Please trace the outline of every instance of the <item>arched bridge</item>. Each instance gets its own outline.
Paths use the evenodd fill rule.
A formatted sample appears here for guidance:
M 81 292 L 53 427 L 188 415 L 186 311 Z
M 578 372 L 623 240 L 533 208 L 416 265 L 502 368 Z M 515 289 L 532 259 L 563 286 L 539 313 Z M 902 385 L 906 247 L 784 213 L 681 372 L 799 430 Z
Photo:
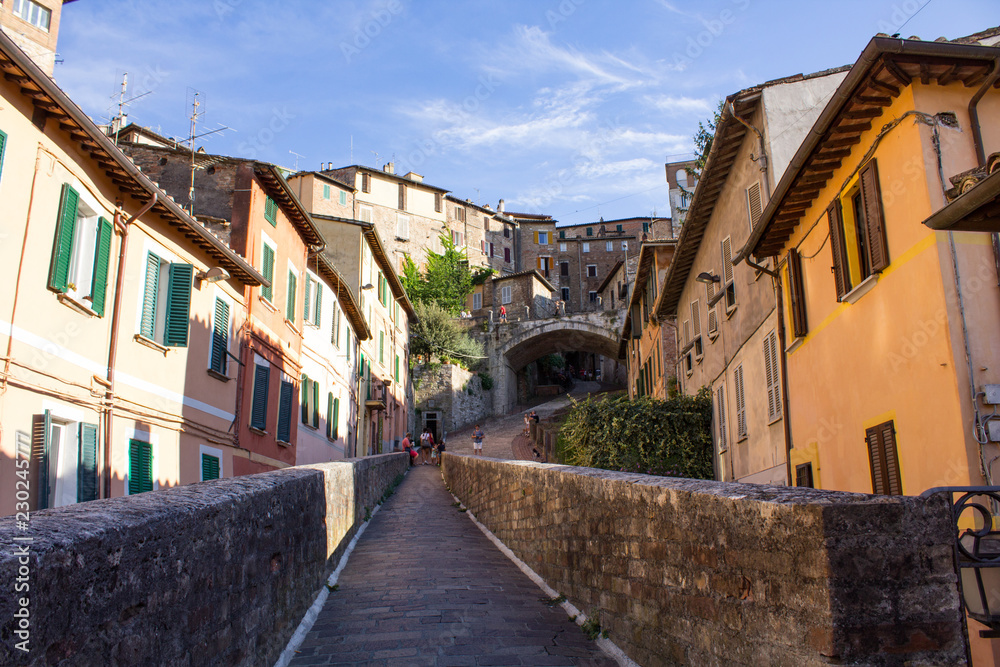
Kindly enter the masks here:
M 490 333 L 487 352 L 490 360 L 490 373 L 497 383 L 494 393 L 494 414 L 502 415 L 517 402 L 516 389 L 516 373 L 530 363 L 548 354 L 576 351 L 590 352 L 613 358 L 618 356 L 620 330 L 626 313 L 621 309 L 594 312 L 576 313 L 539 319 L 528 319 L 502 324 L 497 324 L 495 330 Z

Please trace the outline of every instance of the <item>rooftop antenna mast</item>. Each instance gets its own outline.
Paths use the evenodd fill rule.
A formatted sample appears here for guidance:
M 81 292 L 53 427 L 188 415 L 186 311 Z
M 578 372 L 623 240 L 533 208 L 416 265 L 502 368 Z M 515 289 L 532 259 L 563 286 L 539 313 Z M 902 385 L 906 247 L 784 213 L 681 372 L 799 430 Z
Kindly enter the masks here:
M 210 131 L 197 134 L 197 123 L 199 118 L 205 114 L 204 110 L 199 112 L 201 104 L 199 100 L 200 93 L 194 90 L 192 105 L 192 113 L 190 117 L 190 132 L 188 141 L 190 146 L 191 156 L 190 181 L 189 194 L 189 214 L 194 215 L 193 209 L 195 200 L 195 174 L 197 167 L 195 160 L 195 140 L 199 138 L 232 129 L 226 126 L 222 126 L 216 129 Z
M 294 152 L 296 151 L 289 150 L 289 154 L 290 153 L 296 156 L 295 164 L 294 167 L 294 171 L 298 172 L 298 162 L 299 158 L 304 158 L 305 156 L 301 154 Z
M 369 151 L 375 155 L 374 169 L 378 169 L 379 167 L 379 163 L 378 165 L 379 159 L 379 155 L 377 151 L 371 150 L 373 151 Z
M 137 100 L 151 94 L 151 90 L 126 100 L 128 77 L 128 72 L 124 72 L 121 85 L 118 102 L 118 109 L 117 114 L 111 120 L 111 124 L 114 129 L 114 142 L 116 146 L 118 145 L 120 129 L 125 124 L 128 115 L 126 111 L 126 107 Z

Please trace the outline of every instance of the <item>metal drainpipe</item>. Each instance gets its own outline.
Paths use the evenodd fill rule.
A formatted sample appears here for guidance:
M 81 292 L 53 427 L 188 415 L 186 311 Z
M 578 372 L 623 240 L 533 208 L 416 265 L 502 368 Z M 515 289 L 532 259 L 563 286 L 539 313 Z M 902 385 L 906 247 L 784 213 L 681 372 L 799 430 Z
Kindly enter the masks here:
M 978 115 L 978 104 L 987 91 L 990 89 L 1000 76 L 1000 56 L 994 60 L 992 71 L 979 89 L 972 97 L 969 104 L 968 109 L 974 144 L 976 151 L 978 163 L 980 167 L 985 166 L 986 162 L 986 158 L 982 135 L 982 131 Z
M 122 234 L 117 269 L 115 296 L 112 315 L 108 360 L 106 399 L 103 483 L 104 498 L 111 498 L 111 459 L 114 407 L 114 388 L 118 335 L 120 320 L 122 289 L 124 281 L 124 271 L 126 258 L 129 226 L 137 219 L 149 212 L 158 201 L 158 194 L 154 192 L 152 197 L 140 211 L 124 222 L 121 221 L 121 211 L 117 209 L 114 218 L 114 224 Z
M 788 382 L 786 356 L 784 352 L 786 345 L 786 332 L 783 313 L 783 292 L 781 288 L 780 276 L 775 282 L 776 294 L 776 307 L 778 327 L 778 340 L 780 361 L 783 429 L 785 440 L 787 486 L 793 486 L 793 471 L 790 456 L 792 441 L 789 417 Z

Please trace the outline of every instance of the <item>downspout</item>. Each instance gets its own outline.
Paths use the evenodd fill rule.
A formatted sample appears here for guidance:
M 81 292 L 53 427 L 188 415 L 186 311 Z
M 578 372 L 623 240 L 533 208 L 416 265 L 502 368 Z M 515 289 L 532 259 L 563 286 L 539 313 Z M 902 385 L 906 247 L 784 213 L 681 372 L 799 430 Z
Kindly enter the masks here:
M 728 110 L 732 118 L 756 134 L 760 143 L 760 155 L 755 158 L 751 153 L 751 160 L 755 162 L 759 162 L 759 170 L 766 173 L 768 164 L 768 157 L 766 151 L 766 145 L 762 133 L 755 127 L 745 121 L 737 115 L 731 101 L 727 101 L 725 108 Z
M 787 362 L 785 351 L 786 347 L 786 333 L 783 309 L 783 291 L 779 277 L 776 283 L 776 306 L 778 330 L 778 339 L 780 363 L 781 383 L 783 428 L 786 448 L 786 466 L 787 486 L 793 486 L 793 471 L 790 456 L 792 448 L 792 437 L 789 418 L 789 400 Z
M 106 392 L 106 405 L 103 478 L 102 482 L 104 498 L 111 498 L 111 460 L 114 407 L 114 388 L 118 335 L 120 322 L 122 290 L 124 281 L 129 226 L 137 219 L 149 212 L 158 201 L 158 193 L 154 192 L 152 197 L 141 210 L 126 221 L 122 222 L 120 209 L 115 211 L 114 224 L 122 236 L 119 252 L 116 281 L 115 298 L 113 306 L 108 361 Z
M 969 102 L 968 111 L 974 144 L 976 152 L 978 164 L 981 167 L 986 165 L 986 158 L 980 122 L 978 114 L 978 104 L 988 91 L 1000 77 L 1000 56 L 994 60 L 992 69 L 990 74 L 978 90 L 972 97 Z

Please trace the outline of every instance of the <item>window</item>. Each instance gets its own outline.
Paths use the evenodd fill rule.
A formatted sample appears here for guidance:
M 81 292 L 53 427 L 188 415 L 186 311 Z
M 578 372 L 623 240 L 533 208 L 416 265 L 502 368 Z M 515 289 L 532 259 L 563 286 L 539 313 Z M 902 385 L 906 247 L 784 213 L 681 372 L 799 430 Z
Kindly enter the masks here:
M 331 200 L 331 188 L 329 184 L 323 184 L 323 195 L 322 195 L 324 200 Z
M 379 364 L 383 366 L 385 365 L 385 349 L 384 332 L 379 330 Z
M 562 252 L 567 252 L 567 244 L 565 243 L 559 243 L 559 251 Z
M 501 286 L 501 304 L 508 304 L 512 302 L 511 293 L 511 286 Z
M 894 421 L 888 421 L 866 430 L 866 441 L 868 445 L 873 493 L 887 495 L 902 495 L 902 489 L 895 436 Z
M 718 425 L 718 451 L 721 453 L 727 451 L 728 446 L 726 426 L 725 397 L 724 390 L 724 386 L 720 385 L 716 391 L 716 421 Z
M 613 252 L 614 246 L 614 245 L 613 241 L 606 241 L 606 252 Z
M 279 443 L 290 444 L 291 440 L 292 410 L 294 391 L 294 386 L 292 382 L 284 378 L 281 382 L 279 396 L 279 406 L 276 439 Z
M 250 427 L 262 432 L 266 432 L 270 368 L 262 359 L 256 357 L 255 361 L 250 420 Z
M 371 189 L 371 179 L 370 174 L 366 173 L 362 173 L 361 178 L 361 189 L 363 193 L 370 193 Z
M 277 221 L 278 204 L 268 195 L 265 200 L 265 218 L 272 226 L 276 227 Z
M 586 236 L 590 237 L 593 236 L 593 228 L 591 227 L 587 227 L 586 230 Z
M 398 183 L 398 210 L 405 210 L 407 203 L 407 189 L 405 183 Z
M 505 263 L 510 263 L 511 261 L 511 249 L 509 248 L 504 248 L 504 259 Z
M 623 240 L 621 243 L 621 250 L 623 251 L 627 251 L 628 249 L 628 241 Z
M 333 312 L 331 332 L 331 342 L 335 347 L 340 348 L 341 318 L 341 311 L 338 303 L 334 299 L 333 308 Z
M 649 223 L 647 222 L 643 222 L 642 225 L 643 233 L 646 234 L 649 232 Z
M 494 243 L 490 241 L 489 246 L 489 256 L 492 257 L 496 256 Z
M 723 276 L 722 283 L 722 287 L 725 291 L 726 312 L 729 313 L 736 307 L 736 299 L 734 275 L 734 268 L 732 264 L 732 252 L 731 237 L 727 237 L 721 242 L 722 250 L 722 270 Z
M 296 322 L 296 300 L 297 276 L 293 268 L 290 267 L 288 273 L 286 305 L 286 319 L 293 324 Z
M 17 444 L 30 446 L 30 457 L 29 470 L 34 480 L 32 491 L 34 500 L 30 509 L 43 509 L 98 499 L 98 473 L 97 469 L 98 425 L 61 419 L 47 410 L 43 414 L 32 415 L 32 429 L 30 441 Z
M 561 288 L 561 292 L 562 300 L 565 301 L 569 301 L 570 299 L 570 288 L 568 287 L 563 287 Z
M 787 282 L 789 289 L 790 315 L 791 313 L 793 335 L 797 338 L 805 336 L 808 332 L 801 262 L 801 258 L 796 248 L 789 249 L 787 261 Z
M 344 191 L 339 191 L 339 204 L 343 206 L 347 206 L 347 193 Z
M 303 424 L 310 425 L 314 428 L 318 428 L 319 424 L 319 412 L 318 408 L 319 392 L 319 385 L 317 381 L 311 379 L 304 373 L 301 377 L 300 387 L 301 399 L 301 420 Z
M 36 27 L 47 32 L 50 28 L 51 16 L 51 11 L 33 0 L 14 0 L 13 9 L 14 15 L 26 21 Z
M 510 238 L 510 228 L 505 223 L 504 228 L 504 238 Z
M 718 335 L 718 321 L 716 305 L 714 301 L 716 286 L 715 282 L 708 282 L 706 286 L 708 310 L 708 318 L 707 333 L 710 339 L 714 340 Z
M 334 440 L 338 439 L 339 425 L 339 398 L 335 398 L 332 392 L 328 393 L 327 412 L 327 439 Z
M 735 368 L 734 375 L 736 398 L 737 424 L 737 435 L 739 440 L 744 440 L 747 436 L 747 429 L 746 406 L 744 386 L 744 377 L 742 364 Z
M 201 481 L 215 480 L 220 478 L 220 457 L 209 454 L 203 452 L 201 455 Z
M 373 210 L 371 206 L 363 205 L 359 207 L 359 220 L 363 222 L 372 222 L 372 218 Z
M 321 310 L 323 286 L 322 284 L 307 274 L 305 284 L 304 307 L 303 313 L 304 317 L 304 321 L 313 325 L 319 328 L 321 321 Z
M 814 484 L 812 464 L 810 463 L 796 465 L 796 486 L 801 487 L 815 488 Z
M 582 245 L 582 252 L 585 253 L 589 253 L 590 251 L 590 243 L 588 242 L 583 242 Z
M 140 317 L 140 336 L 168 347 L 186 347 L 188 343 L 190 308 L 193 278 L 193 265 L 167 262 L 150 251 L 147 256 Z
M 548 245 L 548 232 L 536 232 L 537 236 L 537 243 L 541 245 Z
M 597 265 L 587 265 L 587 277 L 597 277 Z
M 402 240 L 409 240 L 409 232 L 410 216 L 400 213 L 397 215 L 396 234 L 396 238 Z
M 616 227 L 616 231 L 619 232 L 623 232 L 623 225 L 621 224 L 617 224 Z
M 223 376 L 227 375 L 229 357 L 228 350 L 229 344 L 230 310 L 229 304 L 225 300 L 216 297 L 212 333 L 212 342 L 210 358 L 210 369 Z
M 478 310 L 482 308 L 482 293 L 473 293 L 473 301 L 472 310 Z
M 569 276 L 569 269 L 570 267 L 569 262 L 560 262 L 560 276 Z
M 397 354 L 394 359 L 394 381 L 398 384 L 400 380 L 400 356 Z
M 782 409 L 781 404 L 780 381 L 780 361 L 778 354 L 777 334 L 774 330 L 765 337 L 764 342 L 765 375 L 768 401 L 768 415 L 769 423 L 778 420 L 781 416 Z
M 276 249 L 266 241 L 262 245 L 262 261 L 261 263 L 263 276 L 267 279 L 269 285 L 261 288 L 261 296 L 269 302 L 273 302 L 273 285 L 274 265 L 276 253 Z
M 862 168 L 854 185 L 845 196 L 847 207 L 838 197 L 828 208 L 827 213 L 830 229 L 831 249 L 833 256 L 833 268 L 838 299 L 840 300 L 855 287 L 872 275 L 880 272 L 888 266 L 889 262 L 877 166 L 874 160 Z
M 48 286 L 56 292 L 70 296 L 76 301 L 89 303 L 88 307 L 99 316 L 104 317 L 112 237 L 112 224 L 103 217 L 99 217 L 94 209 L 80 198 L 79 193 L 67 183 L 63 185 L 52 255 Z
M 455 247 L 463 247 L 465 244 L 464 233 L 456 230 L 451 230 L 451 240 Z
M 762 210 L 762 204 L 760 182 L 752 184 L 746 191 L 749 227 L 752 230 L 760 217 Z
M 442 197 L 441 193 L 434 193 L 434 211 L 439 213 L 442 212 Z
M 592 303 L 596 303 L 597 299 L 597 292 L 595 291 L 590 291 L 588 292 L 589 300 Z
M 135 439 L 130 439 L 129 448 L 128 496 L 153 490 L 153 474 L 152 465 L 153 459 L 151 443 Z
M 455 211 L 455 217 L 456 221 L 465 223 L 466 219 L 466 213 L 465 209 L 460 207 L 456 206 Z
M 549 272 L 552 267 L 552 257 L 539 257 L 537 267 L 544 277 L 549 278 Z
M 696 358 L 700 361 L 703 356 L 703 346 L 701 338 L 700 303 L 698 299 L 691 303 L 691 319 L 693 331 L 694 343 L 694 350 Z

